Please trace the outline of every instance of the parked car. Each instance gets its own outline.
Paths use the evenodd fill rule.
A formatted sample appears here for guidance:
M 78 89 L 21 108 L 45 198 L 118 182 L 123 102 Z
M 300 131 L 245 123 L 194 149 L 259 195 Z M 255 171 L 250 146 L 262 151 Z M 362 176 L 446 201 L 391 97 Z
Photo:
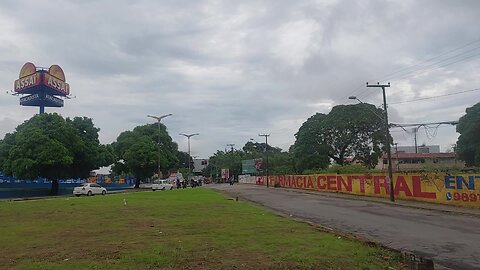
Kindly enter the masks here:
M 103 187 L 96 183 L 85 183 L 78 187 L 76 187 L 74 188 L 73 193 L 75 196 L 85 195 L 90 196 L 98 194 L 104 195 L 107 193 L 107 189 Z
M 161 190 L 171 190 L 175 187 L 167 180 L 157 180 L 156 182 L 152 184 L 152 191 Z

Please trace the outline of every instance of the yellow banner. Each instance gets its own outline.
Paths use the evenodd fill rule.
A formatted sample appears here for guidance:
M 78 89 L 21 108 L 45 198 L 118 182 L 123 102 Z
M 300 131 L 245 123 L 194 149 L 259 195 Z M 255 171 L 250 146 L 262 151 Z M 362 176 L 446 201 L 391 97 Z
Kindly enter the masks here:
M 480 175 L 448 175 L 436 173 L 402 173 L 393 175 L 394 193 L 396 198 L 404 200 L 410 200 L 436 203 L 480 208 Z M 323 192 L 334 192 L 377 197 L 388 197 L 390 192 L 390 183 L 388 177 L 383 174 L 320 174 L 316 175 L 299 175 L 269 176 L 269 186 L 273 186 L 311 190 Z M 266 185 L 266 181 L 260 176 L 256 184 Z

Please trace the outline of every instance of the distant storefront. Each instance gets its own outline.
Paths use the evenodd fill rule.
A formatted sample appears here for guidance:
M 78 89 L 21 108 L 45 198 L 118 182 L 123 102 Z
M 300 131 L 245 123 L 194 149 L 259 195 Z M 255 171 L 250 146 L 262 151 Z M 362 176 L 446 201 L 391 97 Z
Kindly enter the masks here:
M 391 153 L 392 164 L 393 170 L 414 170 L 437 169 L 460 169 L 465 167 L 464 161 L 458 160 L 455 153 L 397 153 Z M 388 167 L 388 161 L 387 156 L 388 155 L 384 154 L 375 168 L 381 170 L 386 170 Z

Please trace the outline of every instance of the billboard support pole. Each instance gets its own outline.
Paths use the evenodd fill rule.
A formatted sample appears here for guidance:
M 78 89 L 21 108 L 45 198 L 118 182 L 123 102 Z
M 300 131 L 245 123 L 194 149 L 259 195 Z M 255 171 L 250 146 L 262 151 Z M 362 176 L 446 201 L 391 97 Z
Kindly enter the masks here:
M 269 138 L 270 134 L 259 134 L 259 136 L 264 137 L 265 137 L 265 155 L 266 159 L 265 172 L 267 185 L 267 189 L 269 187 L 268 170 L 268 136 Z

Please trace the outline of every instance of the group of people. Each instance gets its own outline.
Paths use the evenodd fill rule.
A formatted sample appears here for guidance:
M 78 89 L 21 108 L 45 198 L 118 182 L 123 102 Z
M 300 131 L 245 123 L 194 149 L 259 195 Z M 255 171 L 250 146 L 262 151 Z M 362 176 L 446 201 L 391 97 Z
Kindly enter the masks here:
M 176 188 L 178 189 L 183 188 L 187 188 L 188 184 L 188 180 L 183 179 L 181 180 L 177 179 L 176 182 Z M 194 178 L 190 179 L 190 185 L 192 188 L 200 186 L 202 186 L 202 179 L 197 179 Z

